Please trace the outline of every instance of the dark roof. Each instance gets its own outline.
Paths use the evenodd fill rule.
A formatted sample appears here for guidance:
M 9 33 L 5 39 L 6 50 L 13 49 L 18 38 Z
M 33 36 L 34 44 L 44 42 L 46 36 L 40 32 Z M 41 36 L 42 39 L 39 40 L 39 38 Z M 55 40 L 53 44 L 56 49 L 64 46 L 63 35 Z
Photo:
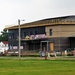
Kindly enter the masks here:
M 8 42 L 6 41 L 1 41 L 5 44 L 8 44 Z
M 60 17 L 48 18 L 47 19 L 39 20 L 40 21 L 48 20 L 59 19 L 65 19 L 71 17 L 75 17 L 75 15 L 70 15 L 72 16 L 64 16 Z
M 68 16 L 64 16 L 51 18 L 44 19 L 36 21 L 33 22 L 43 21 L 56 19 L 66 19 L 70 17 L 75 17 L 75 15 L 70 15 Z M 32 21 L 31 23 L 33 23 Z

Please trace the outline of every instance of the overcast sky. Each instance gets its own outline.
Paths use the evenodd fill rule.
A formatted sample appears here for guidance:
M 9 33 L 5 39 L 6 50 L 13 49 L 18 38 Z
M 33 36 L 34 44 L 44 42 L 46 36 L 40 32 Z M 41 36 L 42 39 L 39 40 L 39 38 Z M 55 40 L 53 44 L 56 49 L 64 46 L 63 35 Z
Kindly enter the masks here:
M 55 17 L 64 16 L 71 15 L 75 15 L 75 0 L 0 0 L 0 31 L 2 31 L 5 26 L 8 25 L 13 26 L 11 25 L 17 24 L 17 20 L 20 19 L 25 19 L 25 22 L 22 23 L 25 23 L 35 21 L 47 18 Z

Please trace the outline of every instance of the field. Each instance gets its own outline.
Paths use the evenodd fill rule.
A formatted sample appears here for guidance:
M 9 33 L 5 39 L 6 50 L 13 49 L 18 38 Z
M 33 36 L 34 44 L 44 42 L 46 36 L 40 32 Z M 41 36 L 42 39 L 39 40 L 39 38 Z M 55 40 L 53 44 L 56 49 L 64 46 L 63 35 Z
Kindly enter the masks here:
M 0 58 L 0 75 L 75 75 L 75 60 L 67 60 L 63 59 L 59 60 L 60 59 L 53 59 L 52 57 L 50 61 L 50 59 L 46 60 L 42 59 L 14 59 L 12 58 L 8 59 L 10 58 L 5 59 L 7 58 L 3 59 L 5 58 Z

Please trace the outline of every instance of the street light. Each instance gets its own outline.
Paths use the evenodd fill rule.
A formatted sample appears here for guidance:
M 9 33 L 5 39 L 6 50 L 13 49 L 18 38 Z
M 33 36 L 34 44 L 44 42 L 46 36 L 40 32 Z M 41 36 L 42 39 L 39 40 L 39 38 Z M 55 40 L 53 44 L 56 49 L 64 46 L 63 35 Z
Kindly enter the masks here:
M 20 25 L 20 21 L 24 21 L 26 20 L 22 20 L 18 19 L 19 31 L 19 59 L 21 56 L 21 52 L 20 47 L 21 49 L 20 45 L 21 47 L 21 34 Z

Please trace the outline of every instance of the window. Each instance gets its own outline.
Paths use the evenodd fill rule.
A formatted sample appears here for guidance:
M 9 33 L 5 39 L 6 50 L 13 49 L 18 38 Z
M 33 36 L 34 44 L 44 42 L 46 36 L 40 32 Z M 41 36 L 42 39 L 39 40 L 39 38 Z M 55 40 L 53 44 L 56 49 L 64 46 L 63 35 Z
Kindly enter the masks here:
M 9 39 L 13 38 L 11 37 L 13 36 L 9 36 Z
M 23 38 L 27 37 L 26 36 L 26 32 L 23 33 Z
M 12 34 L 12 39 L 16 38 L 15 37 L 15 34 L 13 32 Z
M 32 31 L 30 31 L 29 35 L 32 35 Z
M 52 36 L 52 29 L 50 29 L 49 32 L 50 36 Z
M 35 31 L 35 35 L 37 35 L 37 31 Z

